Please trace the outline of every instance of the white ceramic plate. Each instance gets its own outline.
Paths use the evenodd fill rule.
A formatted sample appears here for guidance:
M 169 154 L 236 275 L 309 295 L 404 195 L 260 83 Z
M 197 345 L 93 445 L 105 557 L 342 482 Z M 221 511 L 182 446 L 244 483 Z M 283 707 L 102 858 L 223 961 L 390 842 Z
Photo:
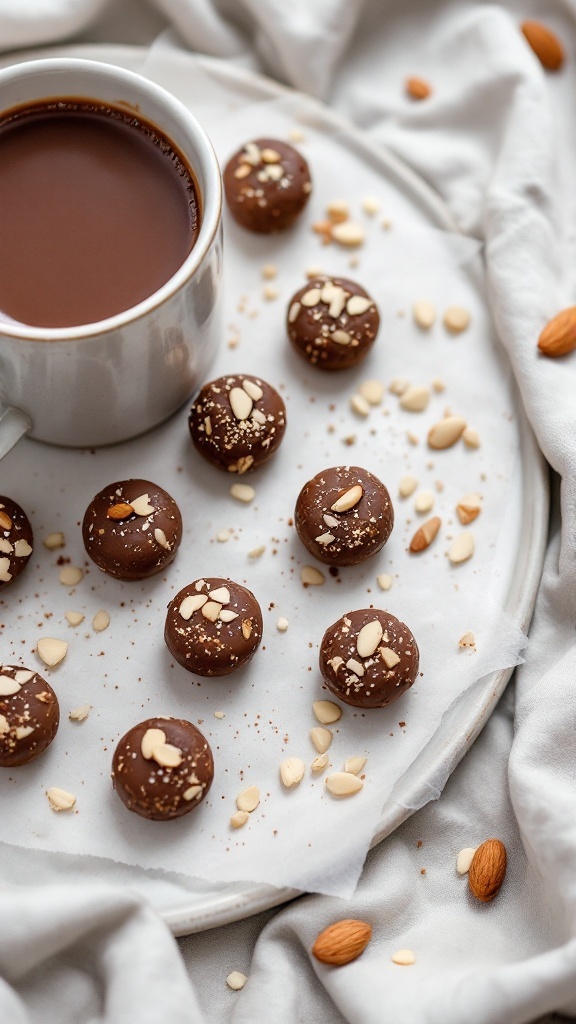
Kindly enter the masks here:
M 63 859 L 56 853 L 26 850 L 20 852 L 29 877 L 34 870 L 37 878 L 58 878 L 64 862 L 68 879 L 80 882 L 98 876 L 135 887 L 146 893 L 177 936 L 225 924 L 279 904 L 299 894 L 299 890 L 252 883 L 184 883 L 157 872 L 85 858 Z M 491 673 L 476 683 L 446 712 L 437 731 L 397 782 L 385 806 L 371 845 L 380 842 L 412 813 L 438 791 L 476 738 L 494 708 L 511 674 L 511 669 Z M 506 572 L 505 608 L 522 629 L 528 629 L 540 576 L 546 539 L 548 507 L 548 479 L 545 465 L 517 398 L 515 413 L 519 427 L 520 463 L 521 469 L 516 498 L 519 510 L 515 548 Z M 304 96 L 298 98 L 299 109 L 314 129 L 334 138 L 341 132 L 348 146 L 352 143 L 356 157 L 387 183 L 407 206 L 417 208 L 428 225 L 450 231 L 456 230 L 448 209 L 430 188 L 391 154 L 377 148 L 334 113 Z M 208 72 L 216 90 L 214 96 L 193 97 L 228 113 L 238 112 L 240 117 L 244 106 L 262 100 L 274 100 L 292 94 L 268 80 L 215 61 L 179 52 L 166 56 L 161 51 L 152 55 L 155 76 L 185 102 L 190 99 L 190 84 L 198 68 Z M 147 52 L 136 47 L 84 46 L 37 51 L 4 59 L 2 63 L 45 56 L 80 56 L 116 64 L 135 71 L 146 70 Z M 0 843 L 0 866 L 13 863 L 14 848 Z

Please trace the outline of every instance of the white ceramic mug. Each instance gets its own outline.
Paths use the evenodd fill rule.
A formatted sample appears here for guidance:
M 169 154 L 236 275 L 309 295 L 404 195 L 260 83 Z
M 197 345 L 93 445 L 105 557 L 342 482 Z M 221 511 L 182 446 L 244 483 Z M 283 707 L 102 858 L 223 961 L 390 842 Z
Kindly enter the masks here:
M 221 232 L 222 189 L 219 165 L 206 133 L 183 104 L 162 88 L 132 72 L 95 61 L 67 58 L 29 61 L 0 70 L 0 113 L 36 101 L 60 97 L 81 97 L 134 108 L 172 141 L 194 173 L 200 194 L 201 224 L 197 240 L 185 261 L 164 286 L 131 309 L 96 323 L 66 328 L 40 328 L 0 322 L 0 458 L 27 432 L 34 438 L 54 444 L 77 447 L 101 446 L 133 438 L 164 421 L 188 400 L 210 365 L 221 336 L 222 237 Z

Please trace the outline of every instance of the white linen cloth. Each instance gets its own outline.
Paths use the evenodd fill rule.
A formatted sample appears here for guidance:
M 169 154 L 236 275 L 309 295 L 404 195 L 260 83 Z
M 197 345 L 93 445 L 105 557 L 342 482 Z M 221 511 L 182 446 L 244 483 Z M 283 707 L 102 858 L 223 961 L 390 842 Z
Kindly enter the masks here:
M 489 724 L 436 803 L 427 806 L 369 855 L 356 895 L 348 901 L 308 896 L 278 911 L 180 941 L 188 978 L 164 925 L 131 893 L 66 888 L 47 890 L 33 880 L 26 892 L 0 889 L 0 1020 L 8 1022 L 191 1022 L 363 1024 L 527 1024 L 553 1011 L 576 1017 L 576 716 L 575 712 L 576 530 L 574 355 L 553 362 L 537 356 L 536 340 L 544 323 L 558 310 L 574 303 L 576 123 L 574 116 L 576 33 L 573 7 L 559 2 L 489 5 L 456 0 L 364 0 L 290 0 L 157 0 L 157 11 L 128 0 L 102 10 L 97 0 L 54 0 L 32 19 L 29 4 L 5 0 L 0 5 L 0 45 L 7 48 L 63 39 L 151 42 L 139 30 L 140 11 L 147 31 L 173 25 L 187 47 L 255 67 L 331 103 L 408 162 L 444 197 L 464 231 L 484 241 L 492 304 L 502 341 L 508 349 L 528 414 L 546 458 L 557 473 L 551 536 L 526 659 Z M 492 836 L 501 838 L 509 851 L 506 885 L 493 905 L 475 904 L 453 870 L 457 851 Z M 323 968 L 308 953 L 314 938 L 327 923 L 348 916 L 371 921 L 375 934 L 362 958 L 342 969 Z M 518 30 L 520 20 L 539 16 L 562 37 L 569 57 L 560 75 L 545 74 Z M 411 73 L 427 78 L 435 91 L 425 103 L 410 102 L 403 83 Z M 227 989 L 224 979 L 233 968 L 251 976 L 240 994 Z M 415 950 L 417 964 L 402 969 L 389 959 L 402 946 Z

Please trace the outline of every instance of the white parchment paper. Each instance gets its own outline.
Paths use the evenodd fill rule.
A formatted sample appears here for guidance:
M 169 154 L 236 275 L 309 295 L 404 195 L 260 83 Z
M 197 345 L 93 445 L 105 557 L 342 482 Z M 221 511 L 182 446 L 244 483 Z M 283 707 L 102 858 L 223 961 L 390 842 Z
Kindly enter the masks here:
M 481 254 L 475 241 L 439 230 L 405 188 L 357 150 L 348 135 L 324 124 L 317 105 L 289 99 L 249 103 L 203 71 L 185 79 L 150 60 L 145 69 L 189 103 L 208 129 L 221 161 L 257 134 L 285 138 L 297 127 L 314 177 L 314 196 L 300 224 L 284 237 L 251 237 L 226 218 L 226 333 L 213 375 L 242 372 L 260 375 L 280 390 L 287 404 L 288 426 L 283 446 L 267 466 L 243 480 L 254 485 L 257 497 L 247 506 L 229 497 L 230 477 L 206 465 L 190 446 L 186 408 L 158 430 L 129 444 L 93 452 L 56 449 L 25 440 L 0 464 L 0 493 L 9 494 L 27 510 L 35 530 L 35 551 L 25 574 L 0 593 L 0 661 L 38 669 L 57 691 L 63 715 L 58 736 L 46 754 L 28 766 L 0 773 L 0 841 L 40 850 L 80 854 L 216 881 L 250 880 L 343 896 L 352 893 L 383 806 L 393 786 L 436 730 L 446 709 L 480 676 L 517 663 L 526 639 L 503 608 L 514 568 L 522 494 L 518 420 L 505 359 L 494 336 L 483 293 Z M 326 696 L 316 663 L 323 630 L 346 611 L 373 604 L 387 609 L 411 626 L 420 648 L 422 674 L 411 690 L 390 708 L 365 712 L 347 706 L 333 730 L 329 771 L 341 770 L 347 756 L 366 756 L 363 791 L 342 801 L 327 794 L 323 776 L 308 774 L 296 790 L 283 790 L 278 771 L 283 758 L 297 755 L 309 765 L 316 754 L 309 737 L 313 700 Z M 197 811 L 173 823 L 148 822 L 126 811 L 111 789 L 110 764 L 115 741 L 137 721 L 159 714 L 186 717 L 202 729 L 213 749 L 217 773 L 209 797 Z M 364 564 L 332 574 L 324 566 L 324 586 L 303 588 L 300 567 L 315 562 L 299 542 L 291 523 L 296 497 L 303 483 L 322 468 L 339 464 L 363 465 L 387 484 L 397 512 L 394 533 L 383 551 Z M 184 539 L 177 558 L 165 573 L 142 583 L 122 583 L 106 577 L 87 560 L 79 525 L 92 495 L 111 480 L 145 477 L 165 487 L 178 501 L 184 518 Z M 175 592 L 196 577 L 225 575 L 251 588 L 264 612 L 264 643 L 250 665 L 225 679 L 201 680 L 174 664 L 163 642 L 165 609 Z M 332 376 L 306 366 L 289 348 L 284 327 L 286 305 L 310 266 L 360 281 L 376 299 L 381 313 L 381 331 L 369 359 L 357 369 Z M 444 382 L 422 414 L 403 411 L 392 392 L 363 419 L 348 404 L 358 385 L 369 377 L 389 384 L 397 377 L 428 386 L 437 378 Z M 310 228 L 333 198 L 346 199 L 368 236 L 356 252 L 322 244 Z M 433 513 L 442 517 L 442 532 L 428 551 L 416 557 L 407 553 L 410 538 L 421 521 L 410 499 L 398 499 L 398 480 L 408 472 L 436 496 Z M 482 446 L 434 452 L 426 444 L 427 429 L 447 411 L 463 415 L 480 435 Z M 451 540 L 462 530 L 454 506 L 469 491 L 483 495 L 483 512 L 470 528 L 477 546 L 471 561 L 453 568 L 445 556 Z M 228 826 L 238 792 L 252 784 L 261 787 L 261 803 L 242 830 Z M 65 661 L 53 671 L 43 668 L 34 650 L 40 636 L 65 638 L 71 644 Z M 440 323 L 445 308 L 456 303 L 471 311 L 471 327 L 459 336 L 450 335 Z M 434 328 L 424 333 L 413 323 L 411 307 L 419 298 L 434 302 L 439 314 Z M 53 785 L 77 795 L 75 812 L 55 815 L 44 794 Z M 58 583 L 59 555 L 86 570 L 82 582 L 71 591 Z M 56 529 L 65 532 L 66 548 L 54 553 L 43 548 L 42 537 Z M 100 608 L 111 614 L 106 632 L 94 633 L 91 619 Z M 69 710 L 91 703 L 91 716 L 82 723 L 68 721 Z M 63 617 L 69 608 L 86 614 L 85 622 L 74 630 Z M 458 640 L 469 629 L 475 634 L 476 650 L 459 649 Z M 379 201 L 378 214 L 365 215 L 361 203 L 368 195 Z M 384 593 L 375 582 L 380 572 L 392 575 L 393 587 Z M 262 280 L 264 263 L 278 267 L 275 280 Z M 279 615 L 290 620 L 285 634 L 275 628 Z M 264 298 L 266 284 L 278 290 L 277 298 Z

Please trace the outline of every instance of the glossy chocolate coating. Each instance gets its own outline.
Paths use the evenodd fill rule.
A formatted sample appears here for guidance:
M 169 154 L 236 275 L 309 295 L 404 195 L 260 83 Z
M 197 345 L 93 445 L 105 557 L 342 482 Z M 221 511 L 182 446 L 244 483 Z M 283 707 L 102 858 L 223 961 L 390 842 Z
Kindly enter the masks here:
M 327 629 L 321 643 L 319 659 L 320 671 L 329 689 L 341 700 L 350 705 L 365 708 L 375 708 L 382 707 L 398 699 L 415 681 L 419 666 L 419 654 L 416 642 L 409 628 L 395 617 L 380 609 L 362 609 L 349 612 Z M 361 629 L 377 619 L 382 628 L 382 636 L 374 653 L 363 657 L 358 653 L 357 642 Z
M 0 590 L 18 576 L 27 565 L 32 553 L 33 543 L 33 534 L 31 525 L 25 512 L 16 502 L 5 496 L 0 495 Z
M 298 217 L 307 204 L 312 188 L 309 167 L 303 156 L 293 147 L 277 139 L 259 138 L 247 144 L 230 158 L 224 170 L 223 179 L 225 195 L 230 213 L 241 226 L 256 233 L 271 233 L 289 228 Z
M 220 469 L 241 475 L 258 467 L 268 460 L 281 443 L 286 428 L 286 412 L 283 400 L 276 390 L 260 378 L 243 374 L 220 377 L 204 385 L 194 401 L 189 418 L 189 427 L 192 440 L 196 448 L 207 460 Z
M 82 532 L 86 551 L 101 570 L 116 578 L 123 580 L 141 580 L 161 571 L 174 560 L 182 535 L 182 521 L 179 509 L 174 499 L 164 490 L 152 482 L 140 479 L 131 479 L 110 484 L 97 494 L 88 507 L 84 517 Z M 147 514 L 127 511 L 122 519 L 111 518 L 111 510 L 123 504 L 127 505 L 146 494 L 152 511 Z
M 195 581 L 181 590 L 169 604 L 165 627 L 165 641 L 172 655 L 181 666 L 203 677 L 226 675 L 250 661 L 261 641 L 263 625 L 261 609 L 255 597 L 248 589 L 226 578 L 208 577 Z M 218 615 L 214 622 L 209 616 Z
M 327 371 L 344 370 L 357 365 L 366 358 L 377 336 L 380 320 L 378 310 L 374 301 L 360 285 L 346 278 L 320 276 L 311 280 L 294 294 L 288 306 L 287 321 L 288 336 L 296 352 L 311 364 Z M 358 297 L 359 301 L 354 304 L 353 297 Z M 360 311 L 354 312 L 355 305 Z
M 59 704 L 54 690 L 40 675 L 21 666 L 0 666 L 0 767 L 13 767 L 26 764 L 43 753 L 55 737 L 59 723 Z M 12 688 L 16 692 L 8 693 Z
M 175 718 L 160 717 L 149 719 L 133 727 L 119 740 L 113 757 L 112 770 L 113 788 L 127 808 L 147 819 L 162 821 L 180 817 L 195 809 L 208 794 L 214 775 L 213 757 L 209 744 L 201 732 L 190 722 Z M 176 759 L 181 762 L 171 767 L 163 765 L 162 749 L 155 748 L 150 757 L 145 757 L 142 751 L 142 742 L 149 730 L 160 730 L 164 735 L 166 744 L 177 749 Z
M 345 566 L 356 564 L 377 553 L 389 539 L 394 523 L 394 511 L 388 490 L 375 476 L 366 470 L 355 466 L 339 466 L 323 470 L 304 485 L 297 499 L 295 510 L 295 525 L 301 541 L 314 557 L 327 564 Z M 358 494 L 360 498 L 349 508 L 339 512 L 332 507 L 349 492 L 351 501 Z

